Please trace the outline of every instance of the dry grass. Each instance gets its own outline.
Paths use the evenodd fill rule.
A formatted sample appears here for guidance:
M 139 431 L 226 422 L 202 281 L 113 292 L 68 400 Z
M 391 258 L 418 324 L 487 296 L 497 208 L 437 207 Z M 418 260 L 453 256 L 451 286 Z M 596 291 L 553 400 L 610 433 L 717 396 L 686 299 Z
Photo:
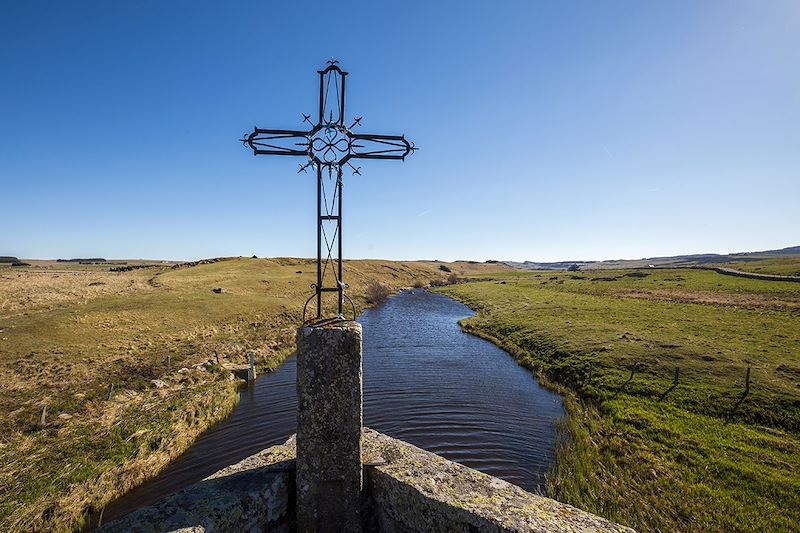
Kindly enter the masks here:
M 111 273 L 106 266 L 36 263 L 29 269 L 0 269 L 0 480 L 0 531 L 59 531 L 79 528 L 87 512 L 100 509 L 115 497 L 155 474 L 184 450 L 205 429 L 228 414 L 238 400 L 237 383 L 229 370 L 243 364 L 246 351 L 255 350 L 261 371 L 273 369 L 288 356 L 314 276 L 314 263 L 302 259 L 236 259 L 175 269 L 165 266 Z M 369 283 L 379 282 L 393 291 L 439 278 L 438 262 L 355 261 L 346 263 L 345 272 L 358 312 L 367 304 L 364 296 Z M 501 270 L 502 265 L 452 263 L 449 268 L 462 275 Z M 43 407 L 47 408 L 46 426 L 38 426 Z M 225 289 L 221 295 L 211 291 L 218 287 Z
M 800 312 L 800 295 L 784 295 L 749 293 L 725 293 L 706 291 L 638 289 L 624 289 L 617 292 L 616 296 L 623 298 L 645 299 L 681 303 L 690 303 L 754 309 L 768 309 L 780 311 L 791 311 Z

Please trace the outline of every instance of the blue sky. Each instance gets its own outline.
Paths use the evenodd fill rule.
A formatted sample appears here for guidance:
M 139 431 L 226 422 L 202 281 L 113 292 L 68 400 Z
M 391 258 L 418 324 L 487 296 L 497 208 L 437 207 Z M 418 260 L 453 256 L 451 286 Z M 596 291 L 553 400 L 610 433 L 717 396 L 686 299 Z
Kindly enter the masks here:
M 294 158 L 255 157 L 236 140 L 253 127 L 300 128 L 303 114 L 316 110 L 317 70 L 334 56 L 348 72 L 348 112 L 364 116 L 363 131 L 404 134 L 422 148 L 405 162 L 367 161 L 360 176 L 345 176 L 345 253 L 346 257 L 547 260 L 629 258 L 683 253 L 740 251 L 800 245 L 800 1 L 455 2 L 40 2 L 4 2 L 0 25 L 0 253 L 32 258 L 89 256 L 188 259 L 223 255 L 312 256 L 315 252 L 315 188 L 312 174 L 298 174 Z

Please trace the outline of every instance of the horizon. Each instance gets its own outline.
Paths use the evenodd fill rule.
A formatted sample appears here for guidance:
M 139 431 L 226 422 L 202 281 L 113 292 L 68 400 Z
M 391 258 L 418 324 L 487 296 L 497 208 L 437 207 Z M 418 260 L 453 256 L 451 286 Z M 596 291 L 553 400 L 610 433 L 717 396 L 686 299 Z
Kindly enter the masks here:
M 348 257 L 343 260 L 348 261 L 387 261 L 410 262 L 489 262 L 496 261 L 504 263 L 570 263 L 585 263 L 623 261 L 634 261 L 675 257 L 684 257 L 710 255 L 731 256 L 746 254 L 753 254 L 774 252 L 789 248 L 800 248 L 800 245 L 788 245 L 781 248 L 723 252 L 695 252 L 661 256 L 631 257 L 622 257 L 599 259 L 564 259 L 549 261 L 530 259 L 517 260 L 513 259 L 493 258 L 480 261 L 467 258 L 459 258 L 451 260 L 445 260 L 434 258 L 389 259 L 378 257 Z M 178 259 L 174 258 L 120 257 L 107 257 L 100 254 L 63 257 L 26 257 L 9 254 L 0 254 L 0 257 L 6 256 L 15 257 L 21 260 L 42 261 L 73 261 L 81 259 L 101 259 L 105 261 L 151 261 L 174 262 L 188 262 L 212 259 L 243 258 L 251 258 L 255 255 L 257 259 L 293 259 L 315 261 L 316 257 L 290 256 L 261 256 L 254 254 L 219 255 Z
M 45 18 L 36 4 L 13 4 L 0 22 L 0 52 L 9 82 L 0 87 L 3 102 L 0 165 L 4 207 L 0 212 L 0 252 L 23 257 L 92 257 L 101 249 L 110 257 L 185 257 L 187 261 L 236 254 L 297 257 L 314 254 L 314 178 L 296 173 L 298 159 L 255 157 L 236 140 L 254 126 L 297 129 L 316 103 L 316 71 L 334 56 L 348 73 L 348 120 L 364 115 L 362 132 L 404 134 L 422 149 L 403 162 L 366 161 L 359 176 L 344 175 L 344 257 L 409 258 L 555 262 L 567 257 L 593 257 L 592 261 L 784 248 L 798 242 L 800 184 L 800 4 L 784 0 L 763 5 L 713 1 L 689 5 L 648 5 L 618 1 L 598 5 L 509 3 L 501 9 L 479 2 L 410 5 L 402 10 L 366 3 L 344 9 L 315 4 L 319 16 L 308 17 L 308 5 L 239 4 L 222 8 L 210 2 L 175 3 L 50 5 Z

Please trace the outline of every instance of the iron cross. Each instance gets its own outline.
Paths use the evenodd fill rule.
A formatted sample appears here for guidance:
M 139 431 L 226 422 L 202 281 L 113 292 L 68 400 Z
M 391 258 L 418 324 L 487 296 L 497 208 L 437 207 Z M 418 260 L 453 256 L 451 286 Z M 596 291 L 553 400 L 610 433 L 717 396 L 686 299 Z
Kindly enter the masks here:
M 329 61 L 326 69 L 319 71 L 319 108 L 317 122 L 312 122 L 310 115 L 302 115 L 311 128 L 307 131 L 256 128 L 241 141 L 252 149 L 255 155 L 277 155 L 306 157 L 306 161 L 300 164 L 299 173 L 311 168 L 317 173 L 317 270 L 316 283 L 311 285 L 314 292 L 304 305 L 304 323 L 308 303 L 316 297 L 316 321 L 323 319 L 323 293 L 336 292 L 338 297 L 338 318 L 343 318 L 344 298 L 353 303 L 345 294 L 346 285 L 343 281 L 342 252 L 342 174 L 345 166 L 355 174 L 360 174 L 360 167 L 353 166 L 353 159 L 394 159 L 403 160 L 416 149 L 403 135 L 389 135 L 354 133 L 353 129 L 360 124 L 362 117 L 356 117 L 348 127 L 345 121 L 345 81 L 348 73 L 341 70 L 337 61 Z M 323 244 L 327 254 L 323 259 Z

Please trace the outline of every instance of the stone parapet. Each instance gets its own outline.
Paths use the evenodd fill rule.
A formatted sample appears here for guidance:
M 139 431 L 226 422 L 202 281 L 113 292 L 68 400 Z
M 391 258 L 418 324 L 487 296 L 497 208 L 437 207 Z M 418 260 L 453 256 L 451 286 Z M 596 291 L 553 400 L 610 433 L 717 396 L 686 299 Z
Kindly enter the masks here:
M 364 530 L 387 532 L 452 532 L 487 533 L 510 532 L 632 532 L 632 530 L 560 502 L 530 493 L 510 483 L 448 460 L 404 442 L 365 428 L 363 436 L 363 449 L 366 463 L 374 465 L 366 469 L 365 491 L 370 499 L 366 507 L 369 511 L 368 523 Z
M 247 532 L 268 531 L 280 533 L 294 531 L 295 451 L 294 436 L 285 444 L 268 448 L 236 464 L 232 465 L 152 506 L 142 508 L 99 529 L 100 533 L 160 533 L 164 532 L 197 533 L 240 531 Z
M 365 428 L 362 434 L 364 481 L 361 505 L 364 531 L 399 532 L 493 532 L 633 532 L 633 530 L 551 499 L 529 493 L 512 484 L 453 462 L 404 442 Z M 103 532 L 144 532 L 295 531 L 294 469 L 295 441 L 293 437 L 283 445 L 271 447 L 221 471 L 151 507 L 144 508 L 102 528 Z

